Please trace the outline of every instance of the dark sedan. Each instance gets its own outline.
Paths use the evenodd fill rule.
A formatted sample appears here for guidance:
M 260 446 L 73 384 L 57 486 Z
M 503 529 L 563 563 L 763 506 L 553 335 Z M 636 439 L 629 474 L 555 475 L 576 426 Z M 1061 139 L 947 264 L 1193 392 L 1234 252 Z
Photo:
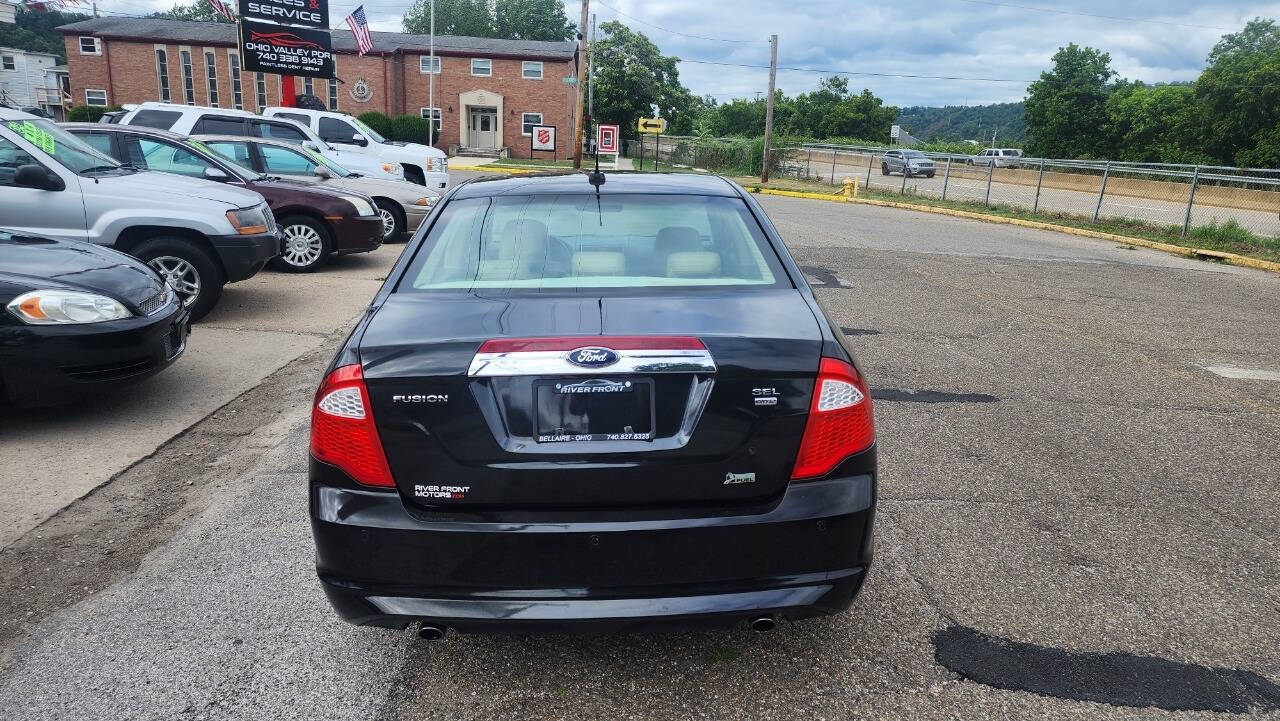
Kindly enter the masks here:
M 723 178 L 691 175 L 574 174 L 464 183 L 441 199 L 332 363 L 314 398 L 310 453 L 310 508 L 319 578 L 336 612 L 353 623 L 399 627 L 418 621 L 424 639 L 458 631 L 607 630 L 747 622 L 758 631 L 772 630 L 777 619 L 837 613 L 852 603 L 871 562 L 876 473 L 875 433 L 868 385 L 838 328 L 832 325 L 762 209 L 741 187 Z
M 306 182 L 265 175 L 220 155 L 198 141 L 167 131 L 132 125 L 81 123 L 66 123 L 63 127 L 116 160 L 146 169 L 198 177 L 245 187 L 262 195 L 274 214 L 281 232 L 281 254 L 270 262 L 279 270 L 302 272 L 318 269 L 331 255 L 367 252 L 377 249 L 383 241 L 383 224 L 374 201 L 367 196 L 354 192 L 328 190 Z
M 19 406 L 51 405 L 75 400 L 85 394 L 144 379 L 170 366 L 183 352 L 189 330 L 189 314 L 170 287 L 144 263 L 121 253 L 94 244 L 18 235 L 0 229 L 0 363 L 0 401 L 7 400 Z

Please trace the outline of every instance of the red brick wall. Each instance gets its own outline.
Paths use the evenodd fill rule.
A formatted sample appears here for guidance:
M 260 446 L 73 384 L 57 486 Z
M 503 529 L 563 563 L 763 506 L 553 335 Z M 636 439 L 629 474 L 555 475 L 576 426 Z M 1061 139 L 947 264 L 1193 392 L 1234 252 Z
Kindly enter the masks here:
M 522 59 L 492 57 L 492 77 L 472 77 L 469 56 L 441 56 L 441 73 L 435 76 L 436 105 L 442 110 L 442 125 L 438 147 L 459 144 L 460 94 L 477 90 L 503 96 L 503 146 L 510 147 L 513 155 L 529 157 L 529 137 L 521 135 L 521 113 L 542 112 L 544 124 L 558 126 L 558 157 L 568 157 L 572 144 L 571 110 L 575 99 L 575 88 L 561 81 L 574 73 L 572 61 L 543 60 L 543 79 L 535 80 L 521 78 Z M 374 110 L 390 115 L 403 113 L 417 116 L 428 104 L 430 75 L 420 72 L 420 54 L 360 57 L 340 54 L 336 56 L 337 76 L 345 82 L 338 84 L 338 109 L 355 115 Z M 72 94 L 76 104 L 85 104 L 85 88 L 106 89 L 110 105 L 160 100 L 154 43 L 102 39 L 103 55 L 81 55 L 77 35 L 64 37 Z M 219 107 L 233 107 L 228 47 L 167 44 L 166 48 L 171 103 L 184 103 L 181 50 L 188 47 L 192 55 L 193 97 L 196 105 L 209 105 L 205 50 L 212 49 L 215 54 Z M 243 108 L 259 112 L 254 73 L 242 72 Z M 280 105 L 280 78 L 266 74 L 267 105 Z M 373 92 L 369 102 L 359 103 L 350 94 L 358 79 L 363 79 Z M 328 81 L 315 80 L 315 94 L 328 103 Z M 303 91 L 302 79 L 295 80 L 297 93 Z
M 572 128 L 568 122 L 575 98 L 575 87 L 563 83 L 561 78 L 573 75 L 572 62 L 543 60 L 543 77 L 540 81 L 521 78 L 522 60 L 492 57 L 492 77 L 476 77 L 471 75 L 471 56 L 442 56 L 440 56 L 441 72 L 435 76 L 435 105 L 441 109 L 442 119 L 439 146 L 443 148 L 461 142 L 459 135 L 460 94 L 480 90 L 503 96 L 503 137 L 501 145 L 509 147 L 514 156 L 529 157 L 530 138 L 521 134 L 521 113 L 538 112 L 543 114 L 543 124 L 557 126 L 557 157 L 570 157 L 572 146 Z M 419 116 L 422 108 L 428 106 L 430 74 L 421 72 L 421 55 L 405 55 L 404 74 L 406 88 L 404 113 Z

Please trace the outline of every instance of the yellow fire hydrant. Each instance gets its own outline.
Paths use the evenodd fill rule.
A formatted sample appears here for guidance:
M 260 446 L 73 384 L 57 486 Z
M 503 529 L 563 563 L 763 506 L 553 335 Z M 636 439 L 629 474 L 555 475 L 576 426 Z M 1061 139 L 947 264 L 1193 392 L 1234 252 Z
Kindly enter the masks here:
M 847 203 L 850 197 L 856 197 L 856 182 L 847 177 L 843 181 L 843 193 L 844 201 Z

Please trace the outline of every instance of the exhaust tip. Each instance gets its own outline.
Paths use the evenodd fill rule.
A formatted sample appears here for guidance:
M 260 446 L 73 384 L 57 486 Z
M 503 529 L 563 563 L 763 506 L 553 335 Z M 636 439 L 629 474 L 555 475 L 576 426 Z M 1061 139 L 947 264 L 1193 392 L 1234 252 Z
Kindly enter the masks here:
M 437 626 L 424 624 L 418 629 L 418 634 L 421 639 L 429 641 L 436 641 L 442 639 L 445 635 L 445 629 Z
M 762 616 L 752 619 L 749 623 L 751 629 L 757 633 L 766 633 L 772 631 L 776 628 L 776 620 L 771 616 Z

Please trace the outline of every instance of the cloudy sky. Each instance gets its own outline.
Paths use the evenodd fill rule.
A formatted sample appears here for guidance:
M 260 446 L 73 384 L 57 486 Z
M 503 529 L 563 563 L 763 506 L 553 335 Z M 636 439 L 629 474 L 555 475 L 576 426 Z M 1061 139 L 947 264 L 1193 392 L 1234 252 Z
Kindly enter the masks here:
M 1111 54 L 1113 67 L 1124 77 L 1152 82 L 1194 79 L 1203 67 L 1206 55 L 1221 35 L 1238 30 L 1249 19 L 1259 16 L 1280 19 L 1280 1 L 1216 0 L 1077 0 L 1067 3 L 1046 0 L 792 0 L 592 0 L 598 23 L 616 19 L 647 35 L 666 54 L 681 57 L 681 80 L 696 94 L 712 94 L 721 102 L 735 97 L 753 97 L 767 87 L 767 70 L 768 60 L 768 34 L 779 34 L 779 68 L 778 86 L 790 95 L 814 88 L 826 71 L 935 76 L 964 79 L 914 78 L 852 75 L 851 88 L 867 87 L 892 105 L 978 104 L 1022 99 L 1026 84 L 1046 68 L 1055 49 L 1070 42 L 1101 48 Z M 374 30 L 399 30 L 401 17 L 412 0 L 363 0 Z M 172 6 L 172 0 L 99 0 L 99 8 L 126 11 Z M 335 26 L 360 0 L 332 0 L 331 13 Z M 581 11 L 578 0 L 565 0 L 567 15 L 575 20 Z

